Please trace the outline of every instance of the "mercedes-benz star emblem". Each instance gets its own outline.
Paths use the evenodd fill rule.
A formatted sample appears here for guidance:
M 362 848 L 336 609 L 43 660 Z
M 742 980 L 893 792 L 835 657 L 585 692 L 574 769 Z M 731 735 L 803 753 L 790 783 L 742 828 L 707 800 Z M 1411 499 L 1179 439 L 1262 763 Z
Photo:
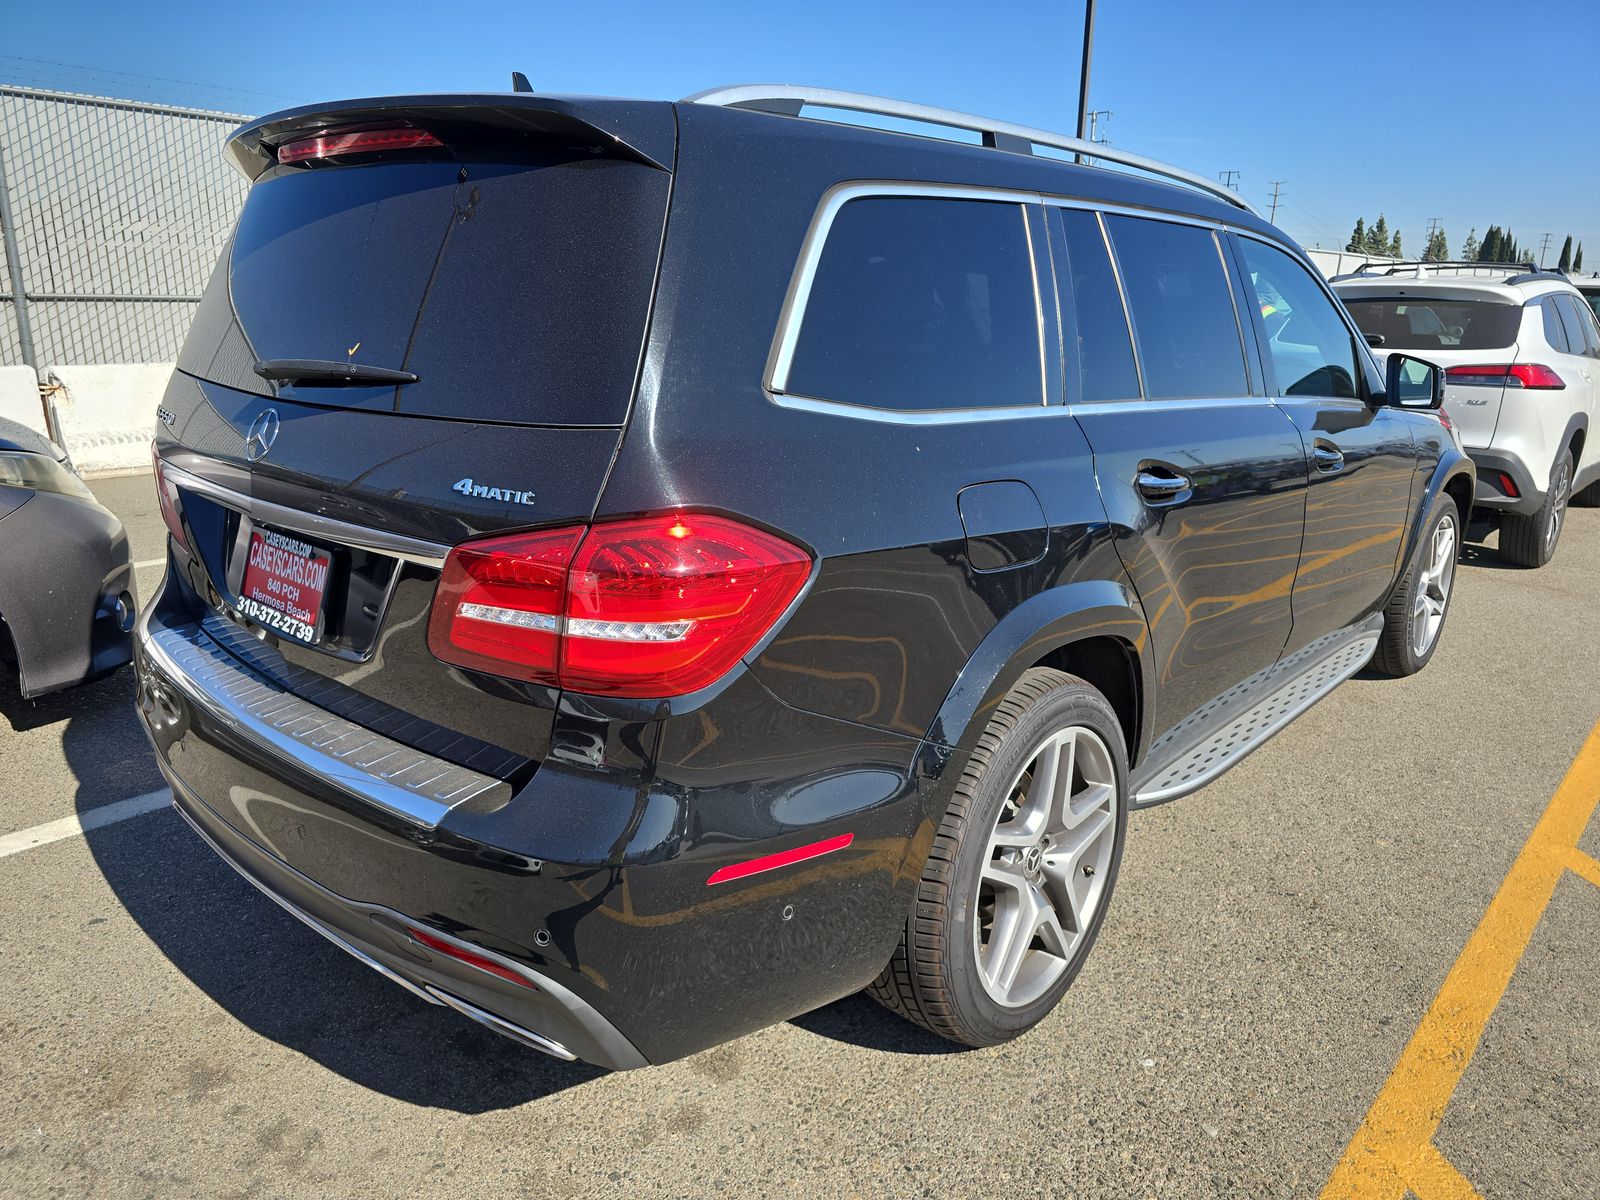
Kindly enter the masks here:
M 273 445 L 278 434 L 280 421 L 276 409 L 267 409 L 257 416 L 250 427 L 245 443 L 245 452 L 247 460 L 253 463 L 265 458 Z

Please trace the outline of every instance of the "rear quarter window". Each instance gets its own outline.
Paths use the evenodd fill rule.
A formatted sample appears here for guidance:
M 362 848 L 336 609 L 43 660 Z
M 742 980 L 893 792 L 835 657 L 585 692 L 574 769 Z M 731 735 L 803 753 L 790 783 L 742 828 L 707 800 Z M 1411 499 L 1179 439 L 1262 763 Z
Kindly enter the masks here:
M 1367 299 L 1345 297 L 1346 307 L 1364 334 L 1383 337 L 1382 349 L 1457 349 L 1470 350 L 1510 348 L 1514 343 L 1521 324 L 1521 305 L 1486 301 L 1431 299 L 1424 297 Z
M 780 389 L 789 394 L 864 407 L 904 411 L 965 409 L 1041 405 L 1044 397 L 1041 332 L 1028 228 L 1023 206 L 1009 202 L 921 197 L 866 197 L 845 202 L 831 222 L 806 300 L 793 356 Z

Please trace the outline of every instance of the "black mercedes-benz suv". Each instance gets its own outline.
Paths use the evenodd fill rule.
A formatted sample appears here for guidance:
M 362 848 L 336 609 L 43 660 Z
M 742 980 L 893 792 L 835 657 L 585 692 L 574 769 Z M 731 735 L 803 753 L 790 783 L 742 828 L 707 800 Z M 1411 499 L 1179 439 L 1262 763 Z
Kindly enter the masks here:
M 155 448 L 170 567 L 137 632 L 139 706 L 180 810 L 205 840 L 270 897 L 392 981 L 547 1052 L 618 1068 L 671 1060 L 865 988 L 896 1012 L 970 1045 L 1012 1038 L 1046 1016 L 1080 967 L 1112 898 L 1130 809 L 1194 792 L 1362 667 L 1404 676 L 1429 661 L 1445 618 L 1474 472 L 1439 410 L 1438 371 L 1397 354 L 1385 374 L 1301 250 L 1229 192 L 1183 171 L 1095 146 L 1094 155 L 1143 174 L 1070 162 L 1078 143 L 1038 130 L 844 93 L 742 86 L 671 103 L 506 94 L 369 99 L 287 111 L 240 128 L 228 152 L 253 185 L 162 404 Z M 930 135 L 862 126 L 863 114 L 908 120 Z

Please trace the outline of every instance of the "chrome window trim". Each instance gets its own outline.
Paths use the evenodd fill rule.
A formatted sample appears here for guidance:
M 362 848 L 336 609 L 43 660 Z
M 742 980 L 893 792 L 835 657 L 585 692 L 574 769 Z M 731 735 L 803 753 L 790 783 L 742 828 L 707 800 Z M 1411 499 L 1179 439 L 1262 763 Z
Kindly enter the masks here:
M 1073 415 L 1086 416 L 1091 414 L 1144 412 L 1168 410 L 1210 409 L 1275 406 L 1275 397 L 1251 394 L 1234 397 L 1190 397 L 1150 400 L 1082 402 L 1066 406 Z
M 171 483 L 243 512 L 257 522 L 350 546 L 369 550 L 437 569 L 441 568 L 451 547 L 351 523 L 258 499 L 175 466 L 163 459 L 162 471 Z
M 932 425 L 1038 415 L 1063 406 L 1049 403 L 1043 299 L 1032 226 L 1027 209 L 1041 202 L 1040 193 L 978 186 L 886 181 L 852 181 L 835 185 L 824 194 L 805 236 L 780 314 L 763 382 L 772 404 L 783 407 L 895 424 Z M 833 223 L 842 207 L 854 199 L 903 197 L 986 201 L 1017 204 L 1021 210 L 1028 247 L 1030 277 L 1033 281 L 1040 368 L 1040 401 L 1039 405 L 977 406 L 942 409 L 908 410 L 887 409 L 806 396 L 788 390 L 788 378 L 820 258 Z

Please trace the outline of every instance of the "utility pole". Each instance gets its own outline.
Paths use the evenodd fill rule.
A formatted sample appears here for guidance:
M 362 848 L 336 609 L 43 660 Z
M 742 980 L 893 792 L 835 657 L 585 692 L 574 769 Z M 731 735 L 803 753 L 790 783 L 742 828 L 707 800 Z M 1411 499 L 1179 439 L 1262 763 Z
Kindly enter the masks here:
M 1544 268 L 1545 257 L 1553 234 L 1547 233 L 1543 233 L 1540 249 L 1539 265 L 1540 269 Z
M 1429 219 L 1429 223 L 1422 258 L 1425 261 L 1429 260 L 1435 236 L 1442 223 L 1442 218 L 1434 217 Z M 1448 261 L 1448 248 L 1445 253 L 1437 261 Z
M 1084 140 L 1087 118 L 1094 17 L 1095 0 L 1085 0 L 1085 14 L 1076 136 L 1079 141 Z M 1075 160 L 1082 162 L 1084 157 L 1078 153 Z
M 1110 116 L 1114 114 L 1109 110 L 1092 110 L 1087 114 L 1089 119 L 1088 140 L 1091 144 L 1108 144 L 1109 138 L 1099 132 L 1102 124 L 1108 124 Z M 1092 164 L 1095 160 L 1086 156 L 1081 159 L 1085 164 Z
M 1288 181 L 1271 181 L 1273 189 L 1271 200 L 1271 208 L 1269 216 L 1269 223 L 1274 222 L 1276 210 L 1279 204 L 1279 196 L 1282 186 Z
M 1240 175 L 1239 170 L 1227 170 L 1219 172 L 1218 178 L 1225 186 L 1237 192 L 1238 188 L 1236 181 Z

